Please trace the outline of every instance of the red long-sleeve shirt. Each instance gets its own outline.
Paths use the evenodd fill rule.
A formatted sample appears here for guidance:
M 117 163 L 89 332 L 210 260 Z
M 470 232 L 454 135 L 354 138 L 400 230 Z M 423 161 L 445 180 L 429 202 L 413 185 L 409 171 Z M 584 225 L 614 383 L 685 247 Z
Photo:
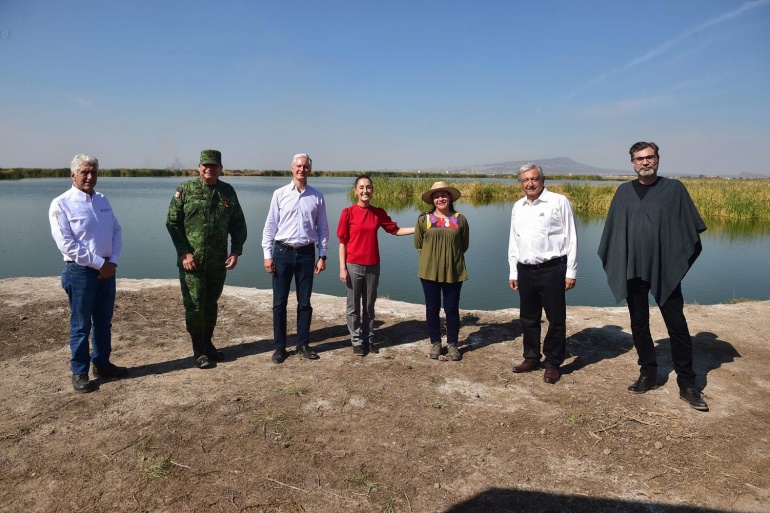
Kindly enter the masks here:
M 395 234 L 399 229 L 397 223 L 392 220 L 384 209 L 372 206 L 364 208 L 355 204 L 342 210 L 338 224 L 337 235 L 341 244 L 346 244 L 346 261 L 353 264 L 362 265 L 374 265 L 380 263 L 379 249 L 377 231 L 381 227 L 390 234 Z

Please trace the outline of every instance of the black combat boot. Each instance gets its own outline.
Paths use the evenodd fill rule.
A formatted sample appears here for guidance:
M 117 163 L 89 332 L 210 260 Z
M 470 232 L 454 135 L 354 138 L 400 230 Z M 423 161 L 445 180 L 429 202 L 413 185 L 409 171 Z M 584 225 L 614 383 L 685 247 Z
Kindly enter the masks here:
M 204 340 L 204 335 L 201 333 L 192 333 L 190 334 L 192 342 L 195 364 L 197 368 L 204 369 L 213 367 L 213 363 L 207 355 Z
M 211 360 L 216 361 L 222 361 L 225 356 L 223 352 L 219 350 L 214 346 L 212 342 L 214 327 L 204 329 L 204 341 L 205 353 L 207 357 Z

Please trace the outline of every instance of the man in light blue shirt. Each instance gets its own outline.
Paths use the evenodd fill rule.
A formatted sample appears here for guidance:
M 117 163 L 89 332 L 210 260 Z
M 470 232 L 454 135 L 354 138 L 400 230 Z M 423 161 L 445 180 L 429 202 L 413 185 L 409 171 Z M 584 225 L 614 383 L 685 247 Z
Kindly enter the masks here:
M 309 347 L 309 335 L 312 313 L 310 301 L 314 276 L 325 270 L 329 231 L 324 197 L 320 192 L 306 183 L 312 171 L 312 161 L 307 154 L 298 154 L 293 157 L 291 170 L 293 178 L 291 183 L 274 191 L 264 228 L 262 243 L 265 270 L 272 275 L 273 297 L 273 322 L 275 350 L 271 360 L 275 363 L 281 363 L 286 359 L 287 305 L 292 278 L 294 279 L 297 299 L 297 352 L 312 360 L 318 359 L 318 355 Z M 318 247 L 320 257 L 316 261 L 314 245 Z
M 111 328 L 116 292 L 115 274 L 122 248 L 121 228 L 106 197 L 93 189 L 97 182 L 98 160 L 90 155 L 81 154 L 74 157 L 71 163 L 72 188 L 53 200 L 49 209 L 49 219 L 53 238 L 65 261 L 65 268 L 62 274 L 61 283 L 68 295 L 71 313 L 70 320 L 70 336 L 72 383 L 74 390 L 81 393 L 90 392 L 96 389 L 94 382 L 89 381 L 89 366 L 93 362 L 95 377 L 108 379 L 123 377 L 129 372 L 126 368 L 116 366 L 110 362 L 111 346 Z M 93 327 L 93 352 L 89 356 L 89 336 Z

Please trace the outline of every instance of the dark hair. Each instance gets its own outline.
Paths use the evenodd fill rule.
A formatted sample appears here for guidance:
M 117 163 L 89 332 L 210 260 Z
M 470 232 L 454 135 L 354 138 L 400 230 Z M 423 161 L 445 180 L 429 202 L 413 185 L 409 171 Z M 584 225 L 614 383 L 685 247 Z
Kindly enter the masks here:
M 653 142 L 646 142 L 642 141 L 636 143 L 632 145 L 628 153 L 633 157 L 634 153 L 641 151 L 648 148 L 653 148 L 656 157 L 659 156 L 659 148 L 657 144 Z
M 354 185 L 354 189 L 356 188 L 359 180 L 364 179 L 368 179 L 372 185 L 373 187 L 373 182 L 370 176 L 369 176 L 365 174 L 360 174 L 355 180 Z

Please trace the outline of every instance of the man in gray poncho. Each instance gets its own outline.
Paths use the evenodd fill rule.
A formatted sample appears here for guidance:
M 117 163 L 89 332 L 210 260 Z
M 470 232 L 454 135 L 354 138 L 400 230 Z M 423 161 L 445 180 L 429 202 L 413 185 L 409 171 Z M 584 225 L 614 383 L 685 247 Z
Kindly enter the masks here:
M 695 384 L 695 374 L 693 370 L 692 342 L 683 310 L 684 301 L 681 290 L 681 281 L 701 252 L 700 233 L 707 229 L 683 184 L 657 175 L 659 160 L 658 146 L 654 142 L 638 142 L 628 150 L 638 179 L 619 186 L 611 203 L 598 251 L 607 275 L 609 285 L 617 302 L 626 299 L 630 316 L 633 341 L 637 352 L 640 375 L 637 381 L 627 388 L 631 393 L 640 394 L 657 388 L 657 361 L 649 324 L 649 307 L 648 294 L 652 293 L 660 310 L 669 334 L 673 364 L 680 390 L 680 397 L 696 410 L 708 411 L 708 407 Z

